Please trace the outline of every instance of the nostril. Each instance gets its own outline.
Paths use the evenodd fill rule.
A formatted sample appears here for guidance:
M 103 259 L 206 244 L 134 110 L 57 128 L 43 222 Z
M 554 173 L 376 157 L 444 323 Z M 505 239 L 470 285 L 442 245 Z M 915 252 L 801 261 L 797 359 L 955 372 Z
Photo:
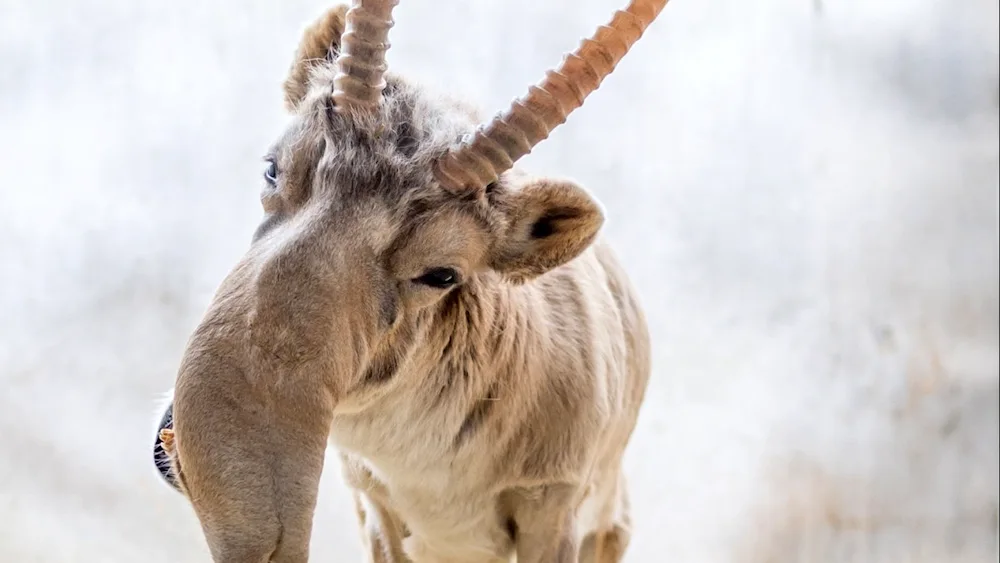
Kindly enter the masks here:
M 173 405 L 171 404 L 164 413 L 158 426 L 157 433 L 154 440 L 153 451 L 153 460 L 157 470 L 161 477 L 176 490 L 180 490 L 174 468 L 172 458 L 174 453 L 173 432 L 173 418 L 172 409 Z
M 379 313 L 381 321 L 383 325 L 390 328 L 394 327 L 400 319 L 401 315 L 397 294 L 391 287 L 383 291 L 379 303 Z

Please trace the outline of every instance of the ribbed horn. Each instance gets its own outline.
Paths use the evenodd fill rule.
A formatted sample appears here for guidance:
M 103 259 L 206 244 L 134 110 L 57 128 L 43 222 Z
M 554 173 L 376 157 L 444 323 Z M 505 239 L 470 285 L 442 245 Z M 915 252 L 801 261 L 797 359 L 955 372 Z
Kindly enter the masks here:
M 345 17 L 345 27 L 337 62 L 337 72 L 334 79 L 334 89 L 332 96 L 336 107 L 340 110 L 350 107 L 369 109 L 377 107 L 381 102 L 385 85 L 384 76 L 387 68 L 385 55 L 390 46 L 387 35 L 394 23 L 391 16 L 393 8 L 397 5 L 399 0 L 354 0 Z
M 489 123 L 479 127 L 473 135 L 448 151 L 435 165 L 435 176 L 442 186 L 452 191 L 478 190 L 494 181 L 567 119 L 568 115 L 583 104 L 586 97 L 597 89 L 667 4 L 668 0 L 631 0 L 626 9 L 617 11 L 607 25 L 601 26 L 591 38 L 583 40 L 577 50 L 565 56 L 557 69 L 548 71 L 540 83 L 530 88 L 527 95 L 514 101 L 508 110 L 499 114 Z

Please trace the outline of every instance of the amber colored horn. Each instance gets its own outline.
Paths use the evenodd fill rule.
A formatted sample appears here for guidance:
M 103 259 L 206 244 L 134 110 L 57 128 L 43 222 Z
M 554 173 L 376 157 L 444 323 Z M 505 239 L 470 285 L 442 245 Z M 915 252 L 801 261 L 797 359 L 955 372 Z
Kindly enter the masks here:
M 394 23 L 391 16 L 393 8 L 397 5 L 399 0 L 354 0 L 345 17 L 345 29 L 341 41 L 341 49 L 337 59 L 337 73 L 334 79 L 334 89 L 332 96 L 336 107 L 341 110 L 351 107 L 368 110 L 376 107 L 381 103 L 383 90 L 385 86 L 384 75 L 387 68 L 385 54 L 389 48 L 388 33 Z
M 489 123 L 479 127 L 473 135 L 448 151 L 435 165 L 435 176 L 442 186 L 454 192 L 481 189 L 495 180 L 567 119 L 568 115 L 583 104 L 585 98 L 601 84 L 667 4 L 668 0 L 631 0 L 626 9 L 617 11 L 609 24 L 600 27 L 592 38 L 584 39 L 576 51 L 565 56 L 559 68 L 549 71 L 540 83 L 531 87 L 525 97 L 515 100 L 507 111 L 499 114 Z

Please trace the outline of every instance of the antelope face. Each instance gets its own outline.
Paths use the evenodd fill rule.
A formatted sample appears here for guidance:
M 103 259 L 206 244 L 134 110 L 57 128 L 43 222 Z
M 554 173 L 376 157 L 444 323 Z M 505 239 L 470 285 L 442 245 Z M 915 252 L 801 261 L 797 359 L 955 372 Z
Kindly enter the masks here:
M 576 257 L 593 241 L 604 219 L 598 204 L 582 189 L 570 181 L 528 178 L 510 171 L 515 160 L 549 132 L 535 127 L 528 133 L 502 124 L 493 130 L 501 141 L 483 137 L 464 147 L 455 143 L 474 130 L 477 117 L 457 104 L 428 96 L 398 77 L 382 74 L 391 0 L 332 9 L 305 32 L 284 89 L 292 121 L 264 158 L 261 199 L 264 215 L 248 250 L 222 283 L 185 349 L 171 402 L 161 420 L 153 452 L 162 476 L 192 502 L 216 561 L 304 561 L 328 433 L 336 409 L 359 408 L 393 381 L 399 365 L 463 292 L 528 281 Z M 565 115 L 544 118 L 558 124 Z

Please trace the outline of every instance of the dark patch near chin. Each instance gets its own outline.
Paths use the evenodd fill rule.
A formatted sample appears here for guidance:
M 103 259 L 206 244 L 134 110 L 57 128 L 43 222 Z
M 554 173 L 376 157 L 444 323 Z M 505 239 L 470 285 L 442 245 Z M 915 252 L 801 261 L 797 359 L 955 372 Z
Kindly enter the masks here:
M 180 489 L 174 469 L 170 457 L 164 449 L 160 435 L 160 431 L 164 429 L 173 429 L 173 404 L 171 403 L 164 413 L 158 426 L 154 442 L 153 451 L 153 461 L 160 475 L 170 486 L 179 491 Z M 179 459 L 177 465 L 179 471 Z
M 495 382 L 489 388 L 485 397 L 479 399 L 466 416 L 454 440 L 453 444 L 455 448 L 461 447 L 464 443 L 468 442 L 483 425 L 484 422 L 491 413 L 497 398 L 497 386 Z
M 398 369 L 399 361 L 398 354 L 392 353 L 386 356 L 374 359 L 367 369 L 362 380 L 364 385 L 377 385 L 389 381 L 394 376 Z
M 382 291 L 379 301 L 379 315 L 383 326 L 390 327 L 394 325 L 397 321 L 400 313 L 399 306 L 399 302 L 395 288 L 391 287 Z

